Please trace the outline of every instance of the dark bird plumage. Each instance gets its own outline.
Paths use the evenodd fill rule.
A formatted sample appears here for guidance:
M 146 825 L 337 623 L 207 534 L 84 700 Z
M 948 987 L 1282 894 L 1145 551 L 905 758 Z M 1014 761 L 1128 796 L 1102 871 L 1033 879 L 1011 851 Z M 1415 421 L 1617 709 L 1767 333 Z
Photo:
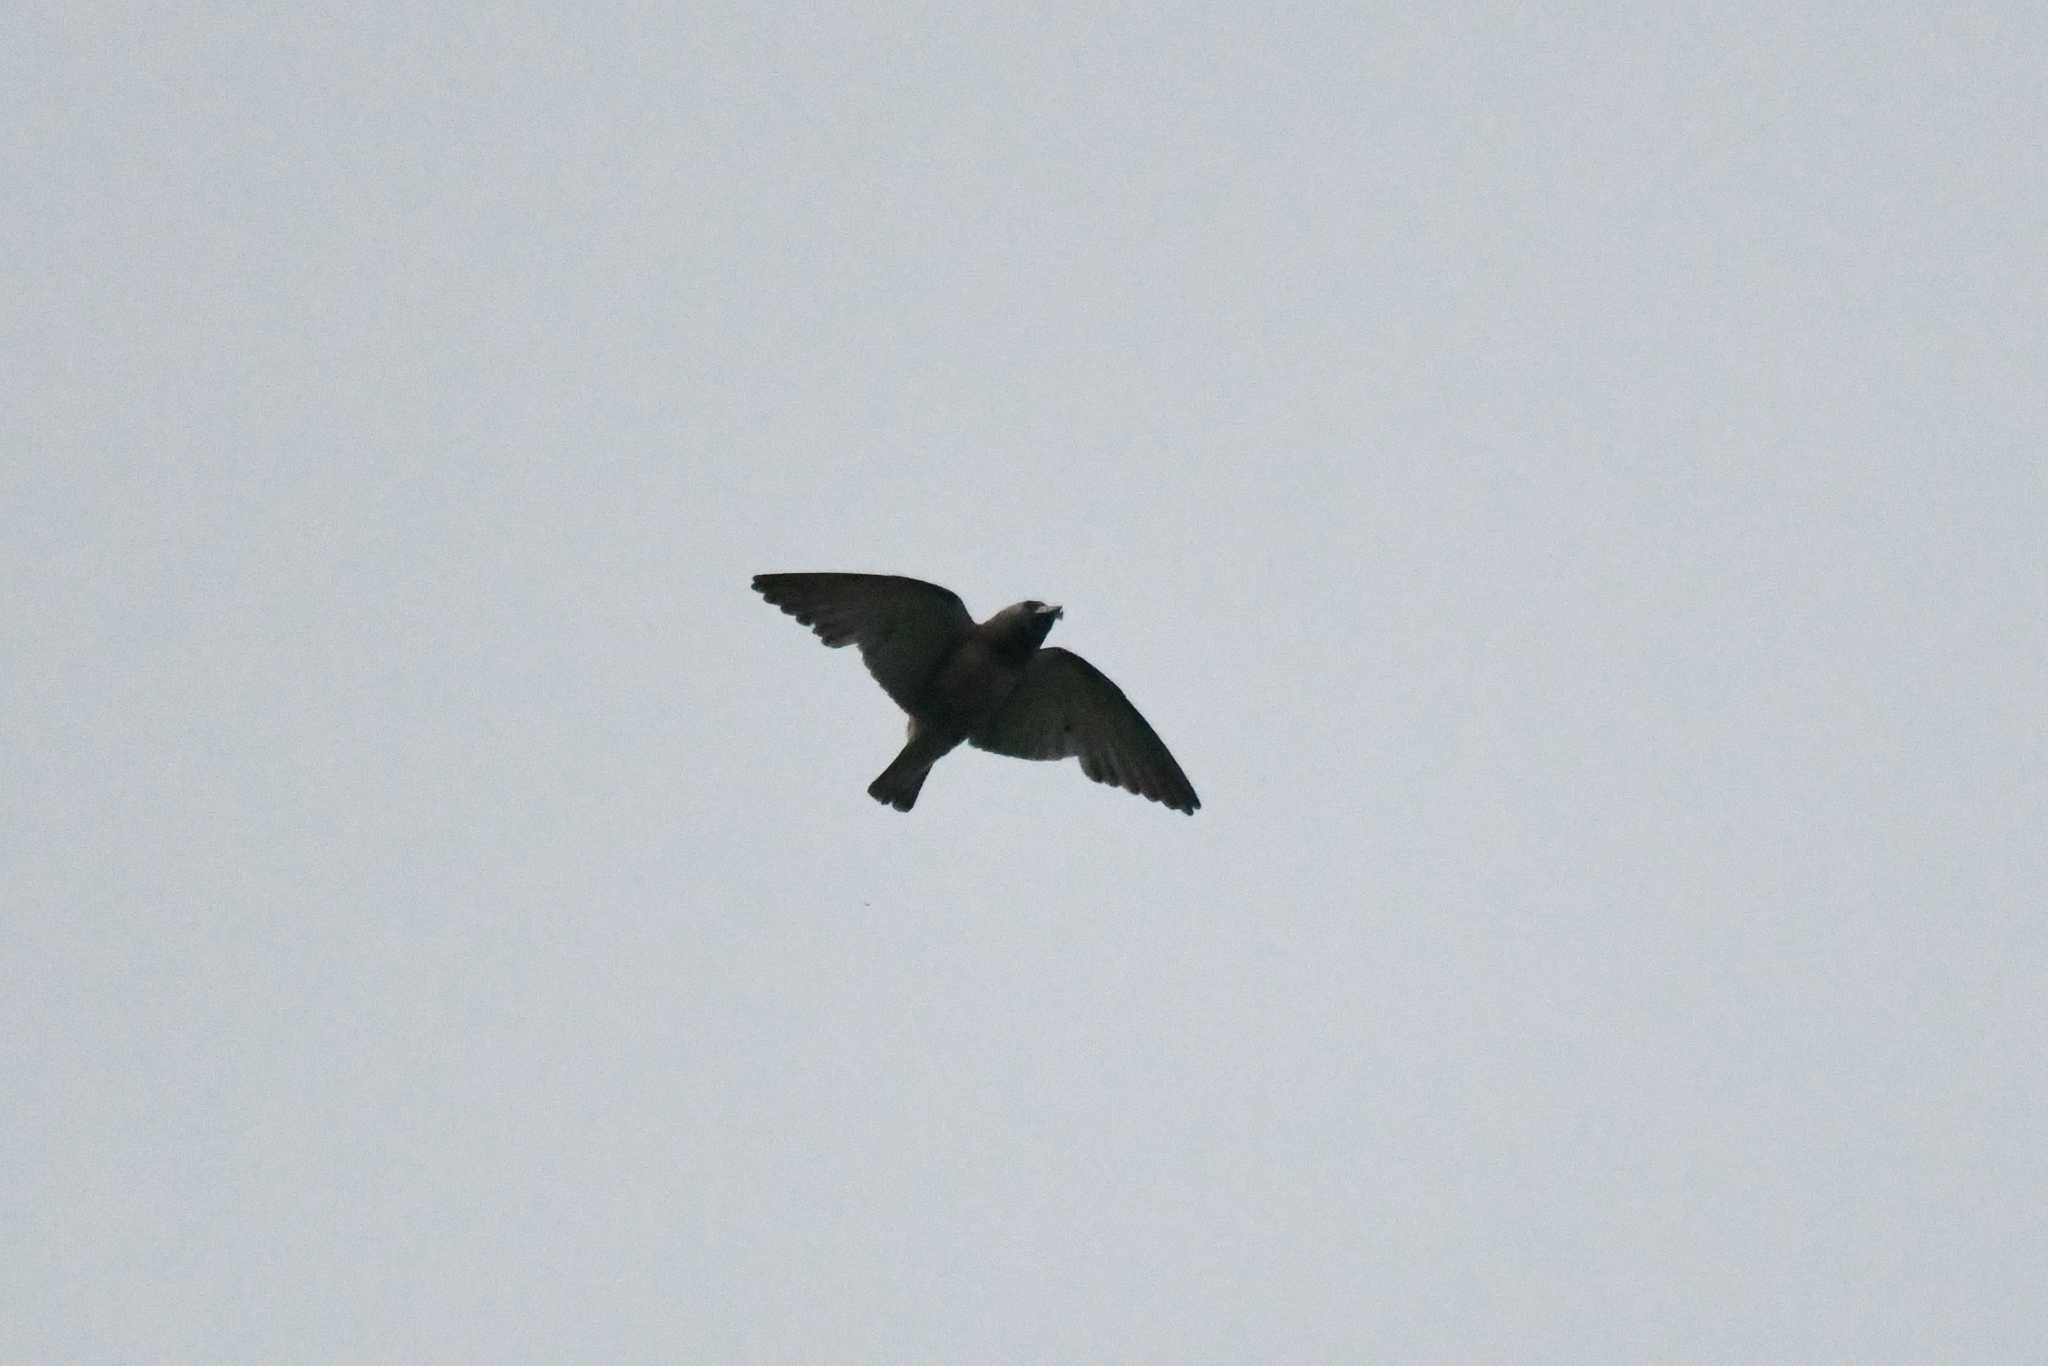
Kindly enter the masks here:
M 751 586 L 834 648 L 857 644 L 869 672 L 910 718 L 906 746 L 868 789 L 870 796 L 901 811 L 911 810 L 932 764 L 963 742 L 999 754 L 1042 761 L 1078 757 L 1085 775 L 1192 815 L 1201 802 L 1164 743 L 1114 683 L 1076 654 L 1041 644 L 1063 609 L 1034 601 L 1019 602 L 977 625 L 958 596 L 936 585 L 905 577 L 843 573 L 756 574 Z

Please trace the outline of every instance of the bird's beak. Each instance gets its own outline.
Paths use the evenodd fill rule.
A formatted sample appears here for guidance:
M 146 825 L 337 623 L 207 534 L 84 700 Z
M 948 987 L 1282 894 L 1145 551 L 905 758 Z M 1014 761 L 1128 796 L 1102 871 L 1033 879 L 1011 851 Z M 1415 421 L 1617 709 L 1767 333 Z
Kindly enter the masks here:
M 1058 605 L 1044 605 L 1038 609 L 1040 615 L 1056 620 L 1060 619 L 1063 615 L 1063 608 Z

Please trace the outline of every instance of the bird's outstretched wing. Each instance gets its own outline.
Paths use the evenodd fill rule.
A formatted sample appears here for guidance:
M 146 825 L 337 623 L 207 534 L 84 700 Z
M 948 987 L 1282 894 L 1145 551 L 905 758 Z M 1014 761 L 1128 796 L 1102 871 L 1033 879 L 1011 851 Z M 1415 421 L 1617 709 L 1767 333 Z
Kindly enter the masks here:
M 841 573 L 790 573 L 754 575 L 751 586 L 770 602 L 812 629 L 825 644 L 835 648 L 857 643 L 869 671 L 897 704 L 908 711 L 944 658 L 974 627 L 961 598 L 942 587 L 906 577 Z
M 1012 757 L 1048 760 L 1078 755 L 1085 775 L 1094 781 L 1117 786 L 1190 814 L 1200 806 L 1199 798 L 1160 737 L 1112 681 L 1077 655 L 1058 647 L 1042 648 L 1031 657 L 1021 682 L 987 726 L 969 739 L 974 746 Z

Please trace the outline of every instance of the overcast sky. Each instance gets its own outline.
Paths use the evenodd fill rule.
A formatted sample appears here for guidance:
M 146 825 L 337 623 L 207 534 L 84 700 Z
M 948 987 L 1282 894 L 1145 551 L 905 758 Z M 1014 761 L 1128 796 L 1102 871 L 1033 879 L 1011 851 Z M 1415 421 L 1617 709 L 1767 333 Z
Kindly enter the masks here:
M 421 6 L 18 5 L 0 42 L 0 704 L 1 1080 L 0 1357 L 13 1362 L 1995 1363 L 2035 1361 L 2048 1334 L 2048 285 L 2048 22 L 2039 6 L 1414 7 L 1077 5 L 962 18 L 953 6 Z M 862 670 L 748 592 L 751 573 L 867 569 L 936 580 L 982 615 L 1027 596 L 1066 604 L 1053 638 L 1115 677 L 1171 745 L 1205 802 L 1191 820 L 1054 766 L 957 753 L 902 816 L 863 793 L 902 741 L 902 717 Z

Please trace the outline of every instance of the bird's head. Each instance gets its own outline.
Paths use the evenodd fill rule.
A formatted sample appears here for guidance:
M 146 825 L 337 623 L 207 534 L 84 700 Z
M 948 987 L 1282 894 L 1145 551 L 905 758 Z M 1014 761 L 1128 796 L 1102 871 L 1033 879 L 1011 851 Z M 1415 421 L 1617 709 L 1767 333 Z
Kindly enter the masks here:
M 1028 599 L 1006 608 L 989 621 L 985 629 L 1002 650 L 1020 656 L 1027 656 L 1041 645 L 1055 622 L 1063 615 L 1063 608 Z

